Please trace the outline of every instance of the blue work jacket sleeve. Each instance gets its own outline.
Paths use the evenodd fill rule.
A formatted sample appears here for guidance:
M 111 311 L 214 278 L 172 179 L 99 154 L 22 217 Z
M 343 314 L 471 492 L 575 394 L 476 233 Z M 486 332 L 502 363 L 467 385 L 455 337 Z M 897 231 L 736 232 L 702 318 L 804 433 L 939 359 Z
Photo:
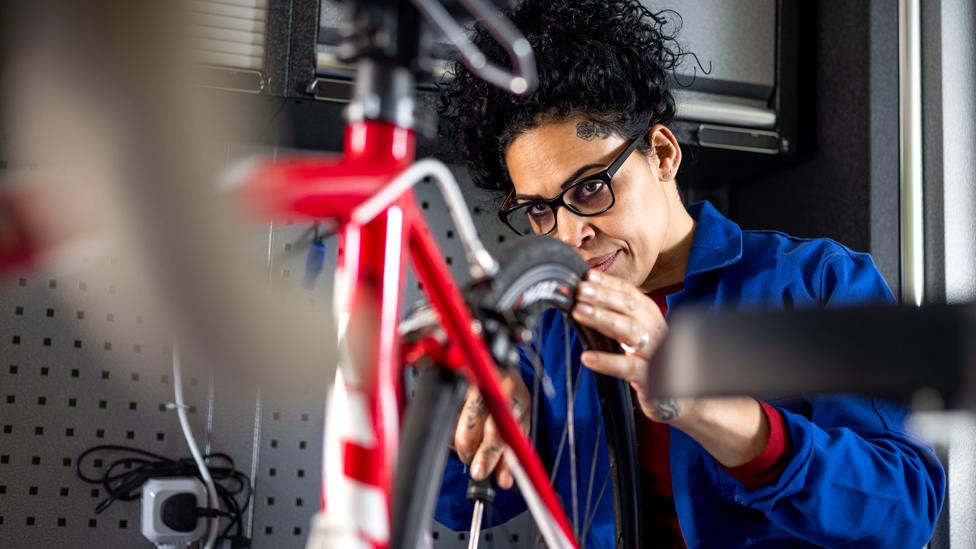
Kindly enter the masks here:
M 791 402 L 773 403 L 783 414 L 794 456 L 776 482 L 753 490 L 733 480 L 735 501 L 763 512 L 772 523 L 798 537 L 823 546 L 922 548 L 930 539 L 943 502 L 945 483 L 944 471 L 931 449 L 907 433 L 904 426 L 907 410 L 902 406 L 881 400 L 849 396 L 822 396 Z M 869 256 L 861 254 L 841 254 L 823 260 L 820 279 L 821 304 L 831 306 L 895 300 Z

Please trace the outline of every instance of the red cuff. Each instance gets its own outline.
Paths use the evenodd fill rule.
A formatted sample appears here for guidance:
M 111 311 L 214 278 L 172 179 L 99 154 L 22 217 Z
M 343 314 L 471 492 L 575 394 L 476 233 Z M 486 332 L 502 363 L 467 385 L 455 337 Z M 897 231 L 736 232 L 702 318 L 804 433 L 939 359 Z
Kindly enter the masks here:
M 745 485 L 750 491 L 775 482 L 786 467 L 793 455 L 783 416 L 778 410 L 764 402 L 760 401 L 761 406 L 770 426 L 769 437 L 767 444 L 763 451 L 751 461 L 736 467 L 722 467 L 728 474 Z

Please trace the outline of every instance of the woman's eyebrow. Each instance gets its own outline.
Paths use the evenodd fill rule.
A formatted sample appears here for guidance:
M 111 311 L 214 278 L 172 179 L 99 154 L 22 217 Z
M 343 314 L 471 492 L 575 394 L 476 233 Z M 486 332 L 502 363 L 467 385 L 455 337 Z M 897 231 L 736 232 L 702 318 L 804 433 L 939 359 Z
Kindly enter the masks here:
M 573 184 L 577 182 L 579 177 L 589 170 L 596 167 L 603 167 L 603 164 L 595 163 L 590 163 L 580 167 L 569 176 L 560 186 L 560 191 L 564 190 Z M 540 195 L 529 195 L 515 194 L 513 198 L 523 200 L 547 200 Z

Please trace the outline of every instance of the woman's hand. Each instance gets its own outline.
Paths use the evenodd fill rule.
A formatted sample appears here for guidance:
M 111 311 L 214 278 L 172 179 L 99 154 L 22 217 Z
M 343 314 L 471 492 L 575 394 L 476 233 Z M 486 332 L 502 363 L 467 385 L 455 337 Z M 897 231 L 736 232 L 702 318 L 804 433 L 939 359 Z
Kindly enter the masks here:
M 577 303 L 572 312 L 572 316 L 579 324 L 595 330 L 619 342 L 626 349 L 624 354 L 595 351 L 585 351 L 581 359 L 584 365 L 594 371 L 622 379 L 628 382 L 635 391 L 643 413 L 653 420 L 666 423 L 673 423 L 688 413 L 696 402 L 690 399 L 650 399 L 645 392 L 648 369 L 647 361 L 666 337 L 668 329 L 664 318 L 655 302 L 631 284 L 615 277 L 591 270 L 577 289 Z
M 476 387 L 471 387 L 468 391 L 457 424 L 454 439 L 454 446 L 461 461 L 471 466 L 471 477 L 477 481 L 488 477 L 494 471 L 497 484 L 504 489 L 511 489 L 514 479 L 506 461 L 502 459 L 504 446 L 494 421 L 489 414 L 482 396 Z M 517 369 L 510 368 L 499 371 L 502 391 L 509 397 L 512 404 L 513 415 L 524 431 L 528 431 L 531 394 L 523 382 Z
M 593 329 L 621 343 L 626 352 L 622 354 L 591 351 L 584 352 L 581 359 L 584 365 L 594 371 L 622 379 L 628 382 L 635 391 L 643 413 L 653 420 L 670 424 L 694 438 L 721 464 L 732 467 L 746 463 L 760 453 L 768 441 L 769 424 L 758 402 L 750 397 L 715 398 L 701 399 L 650 398 L 645 392 L 649 359 L 667 336 L 667 325 L 657 305 L 634 286 L 618 278 L 590 270 L 586 281 L 580 284 L 577 293 L 577 303 L 572 312 L 573 317 L 579 324 Z

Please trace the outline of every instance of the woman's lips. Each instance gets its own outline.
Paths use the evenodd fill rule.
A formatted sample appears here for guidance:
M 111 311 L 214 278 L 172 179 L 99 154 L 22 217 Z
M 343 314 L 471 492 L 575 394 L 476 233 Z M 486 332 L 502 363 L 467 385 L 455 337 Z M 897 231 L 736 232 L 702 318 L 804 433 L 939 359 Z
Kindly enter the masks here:
M 612 253 L 587 260 L 587 263 L 591 269 L 595 269 L 602 272 L 606 272 L 613 264 L 619 251 L 617 251 Z

